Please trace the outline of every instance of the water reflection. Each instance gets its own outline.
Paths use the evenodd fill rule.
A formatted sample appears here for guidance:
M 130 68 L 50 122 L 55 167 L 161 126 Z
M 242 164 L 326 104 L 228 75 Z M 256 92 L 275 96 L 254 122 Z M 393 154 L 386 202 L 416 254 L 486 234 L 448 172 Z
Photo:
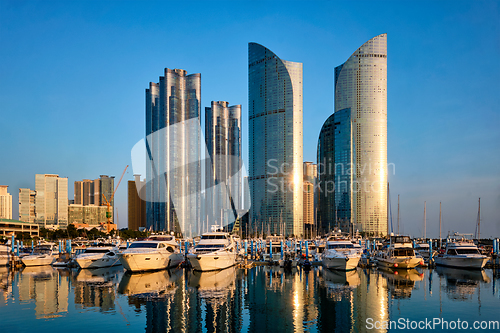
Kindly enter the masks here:
M 196 272 L 180 269 L 130 274 L 118 266 L 93 270 L 54 269 L 49 266 L 28 268 L 13 272 L 0 266 L 0 320 L 9 327 L 7 313 L 13 313 L 24 320 L 11 320 L 11 331 L 24 331 L 18 325 L 45 325 L 45 330 L 58 329 L 60 322 L 78 329 L 85 311 L 85 318 L 92 319 L 96 330 L 104 330 L 106 325 L 116 332 L 131 326 L 133 331 L 160 332 L 301 332 L 305 331 L 326 332 L 384 332 L 388 330 L 367 330 L 366 319 L 382 322 L 403 317 L 418 317 L 426 309 L 434 309 L 427 315 L 447 316 L 460 314 L 460 320 L 467 316 L 473 318 L 469 307 L 477 307 L 484 319 L 496 320 L 496 309 L 499 303 L 498 273 L 491 271 L 467 271 L 440 267 L 435 270 L 392 270 L 360 269 L 349 272 L 341 272 L 315 267 L 308 271 L 299 269 L 287 270 L 274 266 L 262 266 L 249 269 L 232 268 L 211 272 Z
M 50 266 L 33 266 L 25 267 L 19 274 L 18 279 L 19 301 L 26 302 L 35 301 L 35 316 L 37 319 L 58 317 L 63 315 L 68 312 L 68 298 L 70 290 L 70 285 L 68 279 L 59 279 L 57 270 Z
M 123 275 L 118 287 L 118 292 L 125 295 L 148 299 L 159 299 L 169 295 L 173 295 L 177 287 L 176 283 L 182 276 L 182 271 L 178 269 L 171 270 L 163 270 L 154 272 L 134 273 L 127 272 Z
M 443 267 L 437 266 L 436 271 L 440 276 L 444 276 L 446 280 L 446 286 L 445 291 L 450 299 L 457 301 L 471 300 L 478 289 L 481 283 L 488 283 L 491 281 L 484 270 L 464 270 L 453 268 Z
M 391 298 L 395 299 L 402 298 L 410 298 L 412 294 L 412 291 L 415 287 L 415 282 L 424 280 L 424 274 L 419 272 L 415 269 L 406 270 L 386 268 L 381 269 L 383 275 L 387 280 L 388 288 L 390 292 Z
M 108 312 L 115 309 L 115 284 L 117 283 L 119 276 L 123 269 L 117 265 L 112 267 L 94 269 L 81 269 L 77 271 L 74 286 L 74 292 L 75 296 L 74 303 L 80 305 L 83 309 L 92 308 L 96 308 L 102 312 Z

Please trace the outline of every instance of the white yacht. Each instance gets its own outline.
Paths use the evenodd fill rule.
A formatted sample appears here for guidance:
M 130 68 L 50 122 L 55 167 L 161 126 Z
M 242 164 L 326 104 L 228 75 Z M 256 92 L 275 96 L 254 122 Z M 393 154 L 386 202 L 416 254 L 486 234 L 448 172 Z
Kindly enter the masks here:
M 121 264 L 117 255 L 118 251 L 118 247 L 108 246 L 97 246 L 93 247 L 86 248 L 84 252 L 76 256 L 74 259 L 78 265 L 82 268 L 89 268 L 87 269 L 96 268 L 109 267 Z
M 54 262 L 56 258 L 53 250 L 55 243 L 45 243 L 36 246 L 31 254 L 21 258 L 22 263 L 26 266 L 37 266 L 50 265 Z
M 409 237 L 407 236 L 391 236 L 390 243 L 388 247 L 378 252 L 375 256 L 378 265 L 383 267 L 390 268 L 411 269 L 423 263 L 423 259 L 416 256 L 413 246 Z
M 204 233 L 198 243 L 187 256 L 194 270 L 203 271 L 207 271 L 224 269 L 233 266 L 235 263 L 237 254 L 235 241 L 229 233 L 225 232 L 211 231 L 213 232 Z
M 331 269 L 347 271 L 355 270 L 361 257 L 361 255 L 354 246 L 354 244 L 350 241 L 345 239 L 339 238 L 336 236 L 330 236 L 327 240 L 325 249 L 321 256 L 322 265 L 327 268 Z
M 263 260 L 266 261 L 276 262 L 280 261 L 281 257 L 281 243 L 285 241 L 284 240 L 282 236 L 278 236 L 274 235 L 275 236 L 267 236 L 265 241 L 266 245 L 266 250 L 264 254 L 263 255 Z M 272 251 L 272 253 L 269 252 Z
M 481 254 L 475 244 L 468 240 L 464 239 L 460 241 L 452 241 L 447 243 L 446 246 L 445 253 L 441 254 L 435 257 L 435 261 L 436 265 L 469 269 L 482 269 L 486 264 L 489 258 L 486 256 Z
M 0 266 L 3 266 L 8 265 L 9 261 L 9 256 L 10 250 L 8 246 L 6 245 L 0 245 Z
M 120 261 L 126 270 L 134 272 L 153 270 L 158 270 L 177 266 L 177 265 L 183 261 L 183 257 L 180 251 L 179 245 L 176 241 L 174 236 L 164 235 L 154 235 L 144 240 L 133 242 L 127 249 L 118 254 Z

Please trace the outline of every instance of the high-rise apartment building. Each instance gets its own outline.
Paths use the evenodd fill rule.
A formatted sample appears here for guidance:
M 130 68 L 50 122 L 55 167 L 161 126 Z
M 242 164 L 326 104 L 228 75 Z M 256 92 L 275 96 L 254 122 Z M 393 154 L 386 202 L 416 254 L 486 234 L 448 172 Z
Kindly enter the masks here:
M 34 223 L 36 217 L 35 206 L 36 191 L 34 191 L 28 188 L 19 188 L 19 221 Z
M 348 225 L 354 231 L 358 230 L 369 235 L 385 235 L 387 231 L 387 34 L 382 34 L 368 41 L 355 51 L 345 63 L 335 68 L 335 113 L 326 120 L 321 131 L 318 144 L 318 170 L 321 189 L 319 208 L 321 225 L 324 231 L 333 226 Z
M 303 165 L 303 213 L 304 227 L 308 230 L 306 234 L 312 236 L 312 232 L 315 231 L 316 208 L 315 197 L 315 187 L 317 175 L 317 165 L 311 162 L 304 162 Z
M 99 196 L 96 197 L 96 193 L 99 194 L 99 179 L 93 180 L 85 179 L 81 181 L 74 181 L 74 200 L 75 200 L 74 204 L 87 206 L 88 205 L 99 205 Z
M 262 224 L 265 232 L 299 236 L 303 235 L 303 145 L 302 74 L 302 63 L 286 61 L 281 59 L 268 49 L 256 43 L 249 43 L 249 153 L 249 180 L 252 206 L 250 214 L 250 226 L 254 231 Z
M 136 183 L 139 182 L 140 186 L 140 190 L 145 190 L 144 181 L 141 182 L 139 175 L 134 175 L 135 179 L 134 181 L 128 181 L 128 230 L 138 230 L 142 227 L 146 228 L 146 202 L 141 199 L 142 195 L 140 196 L 138 192 Z
M 11 194 L 8 193 L 8 185 L 0 185 L 0 219 L 12 219 L 12 198 Z
M 228 102 L 222 101 L 211 101 L 211 107 L 205 107 L 205 137 L 207 149 L 210 159 L 206 159 L 207 162 L 205 170 L 206 174 L 206 190 L 205 215 L 204 220 L 214 222 L 224 226 L 233 222 L 237 216 L 236 209 L 240 209 L 242 205 L 242 180 L 240 171 L 242 167 L 241 152 L 241 105 L 228 106 Z
M 200 73 L 188 75 L 186 71 L 181 69 L 170 69 L 166 68 L 158 83 L 151 83 L 146 91 L 146 146 L 149 157 L 146 164 L 146 202 L 147 226 L 153 230 L 174 231 L 179 235 L 194 236 L 199 232 L 201 176 L 200 147 L 201 126 L 200 121 L 201 77 Z
M 36 223 L 45 228 L 66 228 L 68 224 L 68 178 L 61 178 L 57 175 L 51 174 L 36 174 L 35 179 L 35 184 L 36 196 L 35 201 Z

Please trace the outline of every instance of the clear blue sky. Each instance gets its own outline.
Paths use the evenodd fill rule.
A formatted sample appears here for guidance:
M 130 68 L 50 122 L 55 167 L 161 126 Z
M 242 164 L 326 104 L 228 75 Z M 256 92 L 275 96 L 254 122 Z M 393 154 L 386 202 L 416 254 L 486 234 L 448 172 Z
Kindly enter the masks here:
M 242 104 L 244 129 L 243 140 L 245 161 L 247 153 L 247 42 L 257 42 L 267 47 L 283 59 L 304 63 L 304 160 L 316 162 L 316 144 L 322 124 L 333 111 L 333 70 L 367 40 L 381 33 L 388 33 L 388 160 L 396 165 L 396 174 L 390 176 L 392 211 L 396 218 L 397 194 L 401 194 L 401 229 L 418 237 L 423 231 L 423 205 L 427 201 L 427 235 L 435 237 L 438 233 L 439 201 L 443 202 L 443 231 L 474 232 L 478 200 L 481 196 L 482 236 L 500 236 L 500 10 L 498 1 L 348 1 L 246 1 L 201 2 L 179 1 L 164 2 L 142 1 L 6 1 L 0 0 L 0 148 L 0 184 L 9 186 L 17 217 L 18 187 L 34 187 L 35 173 L 55 173 L 69 178 L 69 196 L 73 199 L 73 181 L 107 174 L 119 177 L 130 160 L 130 150 L 144 135 L 145 91 L 150 81 L 157 82 L 165 67 L 185 69 L 202 75 L 202 114 L 212 100 L 226 100 L 231 104 Z M 127 226 L 127 181 L 133 177 L 129 169 L 116 195 L 119 227 Z

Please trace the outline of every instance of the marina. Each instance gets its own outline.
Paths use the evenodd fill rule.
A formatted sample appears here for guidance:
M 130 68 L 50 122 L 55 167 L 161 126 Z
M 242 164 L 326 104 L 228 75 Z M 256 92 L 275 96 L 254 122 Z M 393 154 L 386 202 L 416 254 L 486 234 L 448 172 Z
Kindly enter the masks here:
M 371 330 L 366 327 L 370 319 L 379 322 L 403 319 L 411 321 L 438 318 L 448 321 L 469 321 L 470 326 L 476 320 L 497 321 L 500 298 L 500 275 L 498 270 L 466 271 L 452 268 L 416 269 L 402 271 L 387 269 L 358 269 L 351 271 L 333 271 L 317 265 L 306 271 L 299 267 L 289 270 L 275 266 L 266 265 L 245 269 L 234 266 L 220 271 L 201 272 L 183 268 L 140 273 L 129 273 L 121 266 L 93 269 L 57 269 L 51 266 L 26 267 L 19 270 L 11 270 L 6 267 L 0 267 L 0 316 L 3 332 L 53 331 L 62 327 L 73 332 L 105 331 L 112 332 L 212 332 L 216 331 L 225 332 L 360 332 L 371 331 L 382 332 L 401 331 L 381 328 Z
M 0 319 L 7 332 L 50 331 L 62 326 L 76 332 L 100 331 L 119 332 L 144 330 L 148 332 L 305 332 L 394 332 L 412 328 L 412 324 L 424 320 L 448 322 L 465 321 L 469 326 L 477 321 L 492 325 L 500 325 L 496 317 L 500 303 L 500 274 L 498 264 L 498 240 L 494 240 L 492 246 L 481 246 L 481 251 L 490 253 L 489 258 L 480 254 L 479 248 L 472 242 L 444 240 L 440 249 L 437 240 L 430 240 L 414 248 L 415 241 L 406 236 L 393 236 L 383 240 L 356 238 L 338 234 L 322 239 L 301 240 L 272 237 L 241 240 L 237 235 L 213 230 L 194 240 L 180 240 L 170 235 L 150 235 L 147 239 L 133 240 L 107 239 L 108 244 L 66 240 L 59 240 L 59 244 L 42 242 L 33 245 L 33 253 L 27 253 L 31 248 L 11 239 L 8 255 L 11 264 L 0 267 Z M 488 258 L 487 269 L 438 265 L 433 261 L 447 255 L 448 248 L 467 252 L 453 255 Z M 21 265 L 31 257 L 39 261 L 37 265 Z M 449 326 L 439 326 L 439 331 L 454 331 Z M 423 248 L 428 254 L 425 259 L 417 252 Z

